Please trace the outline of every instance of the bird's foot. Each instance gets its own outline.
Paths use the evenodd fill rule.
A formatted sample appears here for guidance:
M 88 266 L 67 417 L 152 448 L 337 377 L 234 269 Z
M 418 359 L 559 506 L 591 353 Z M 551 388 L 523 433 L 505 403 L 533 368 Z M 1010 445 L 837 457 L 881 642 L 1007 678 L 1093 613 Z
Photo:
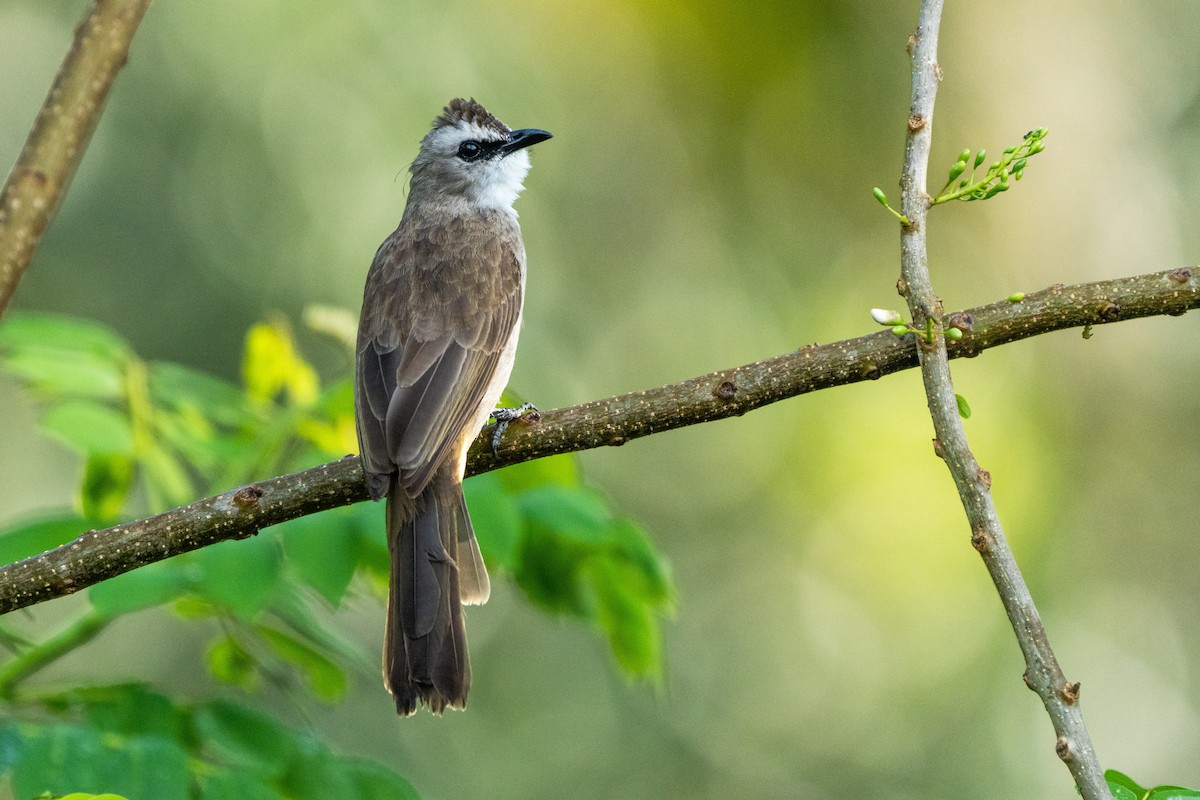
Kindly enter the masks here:
M 491 439 L 491 445 L 494 456 L 498 456 L 498 447 L 502 437 L 511 422 L 518 421 L 525 423 L 537 422 L 541 416 L 540 410 L 531 403 L 524 403 L 517 408 L 496 408 L 491 416 L 496 421 L 490 427 L 494 427 Z

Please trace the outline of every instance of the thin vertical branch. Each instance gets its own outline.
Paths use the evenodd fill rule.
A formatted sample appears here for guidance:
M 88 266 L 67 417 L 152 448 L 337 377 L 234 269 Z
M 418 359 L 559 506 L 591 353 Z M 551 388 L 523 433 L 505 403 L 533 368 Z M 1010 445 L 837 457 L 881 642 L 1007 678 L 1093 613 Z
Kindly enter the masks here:
M 95 129 L 116 76 L 127 60 L 130 44 L 151 0 L 96 0 L 77 29 L 73 44 L 64 60 L 21 153 L 0 194 L 0 316 L 5 311 L 45 231 L 59 207 Z
M 935 97 L 941 73 L 937 60 L 938 34 L 943 0 L 922 0 L 918 28 L 909 43 L 913 73 L 912 96 L 902 178 L 902 212 L 910 223 L 902 227 L 900 293 L 906 297 L 915 328 L 930 334 L 916 336 L 922 376 L 936 436 L 935 450 L 945 461 L 953 477 L 971 527 L 971 542 L 981 555 L 1000 596 L 1027 664 L 1025 683 L 1041 697 L 1057 734 L 1056 753 L 1068 766 L 1085 799 L 1111 798 L 1079 708 L 1079 685 L 1067 682 L 1050 646 L 1044 626 L 1006 540 L 990 493 L 991 475 L 979 466 L 969 447 L 958 411 L 941 323 L 942 304 L 933 291 L 928 268 L 925 230 L 931 199 L 926 189 Z

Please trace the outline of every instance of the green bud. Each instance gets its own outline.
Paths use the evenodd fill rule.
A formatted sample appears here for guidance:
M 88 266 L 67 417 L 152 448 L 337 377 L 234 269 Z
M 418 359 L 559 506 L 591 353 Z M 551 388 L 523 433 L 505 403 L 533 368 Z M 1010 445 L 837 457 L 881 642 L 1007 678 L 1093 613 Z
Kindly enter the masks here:
M 954 164 L 950 170 L 949 173 L 948 183 L 953 181 L 961 175 L 962 175 L 968 165 L 964 162 L 960 161 Z
M 976 155 L 973 164 L 974 168 L 978 168 L 983 162 L 986 156 L 986 149 L 981 149 Z
M 1036 139 L 1041 139 L 1048 135 L 1048 127 L 1040 127 L 1036 129 L 1030 134 Z
M 1003 152 L 1004 155 L 1011 155 L 1016 152 L 1017 148 L 1016 146 L 1005 148 Z
M 1012 303 L 1016 303 L 1020 302 L 1024 299 L 1025 295 L 1021 292 L 1017 292 L 1010 295 L 1006 298 L 1007 302 Z
M 903 319 L 899 311 L 875 308 L 870 311 L 871 318 L 877 323 L 883 326 L 895 326 L 902 325 Z
M 963 150 L 959 155 L 957 161 L 964 164 L 968 163 L 971 158 L 971 152 L 969 148 Z
M 945 334 L 946 338 L 955 341 L 961 340 L 963 335 L 962 331 L 958 328 L 952 328 L 946 329 Z
M 898 337 L 903 336 L 910 332 L 910 330 L 907 325 L 897 325 L 891 328 L 891 332 Z
M 1023 158 L 1018 160 L 1013 164 L 1012 171 L 1015 172 L 1019 172 L 1023 170 L 1026 166 L 1027 162 L 1027 158 Z
M 886 195 L 882 189 L 878 187 L 874 187 L 873 192 L 873 196 L 882 204 L 886 206 L 887 204 L 887 200 Z

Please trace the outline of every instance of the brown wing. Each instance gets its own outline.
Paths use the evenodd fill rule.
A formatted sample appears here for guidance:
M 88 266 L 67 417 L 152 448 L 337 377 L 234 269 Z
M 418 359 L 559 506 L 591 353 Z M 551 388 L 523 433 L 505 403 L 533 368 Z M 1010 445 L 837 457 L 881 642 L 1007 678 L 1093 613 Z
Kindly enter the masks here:
M 496 400 L 485 397 L 503 351 L 518 323 L 522 301 L 521 246 L 515 219 L 505 212 L 492 211 L 465 217 L 441 218 L 437 224 L 411 223 L 411 219 L 434 217 L 409 210 L 397 231 L 380 247 L 368 276 L 359 331 L 355 393 L 360 446 L 371 495 L 377 498 L 386 493 L 389 475 L 399 470 L 400 484 L 411 498 L 417 496 L 464 436 L 474 437 L 477 431 L 468 431 L 483 403 Z

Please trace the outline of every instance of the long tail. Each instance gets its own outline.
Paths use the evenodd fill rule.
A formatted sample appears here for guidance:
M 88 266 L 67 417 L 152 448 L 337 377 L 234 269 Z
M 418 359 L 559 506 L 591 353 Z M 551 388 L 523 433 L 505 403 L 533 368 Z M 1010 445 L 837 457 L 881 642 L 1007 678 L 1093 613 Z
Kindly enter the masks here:
M 383 663 L 383 678 L 401 716 L 413 714 L 420 700 L 438 715 L 446 708 L 464 709 L 471 680 L 462 603 L 485 603 L 489 592 L 488 578 L 469 520 L 460 482 L 449 469 L 439 470 L 422 493 L 414 500 L 408 498 L 393 476 L 387 496 L 387 532 L 392 564 Z

